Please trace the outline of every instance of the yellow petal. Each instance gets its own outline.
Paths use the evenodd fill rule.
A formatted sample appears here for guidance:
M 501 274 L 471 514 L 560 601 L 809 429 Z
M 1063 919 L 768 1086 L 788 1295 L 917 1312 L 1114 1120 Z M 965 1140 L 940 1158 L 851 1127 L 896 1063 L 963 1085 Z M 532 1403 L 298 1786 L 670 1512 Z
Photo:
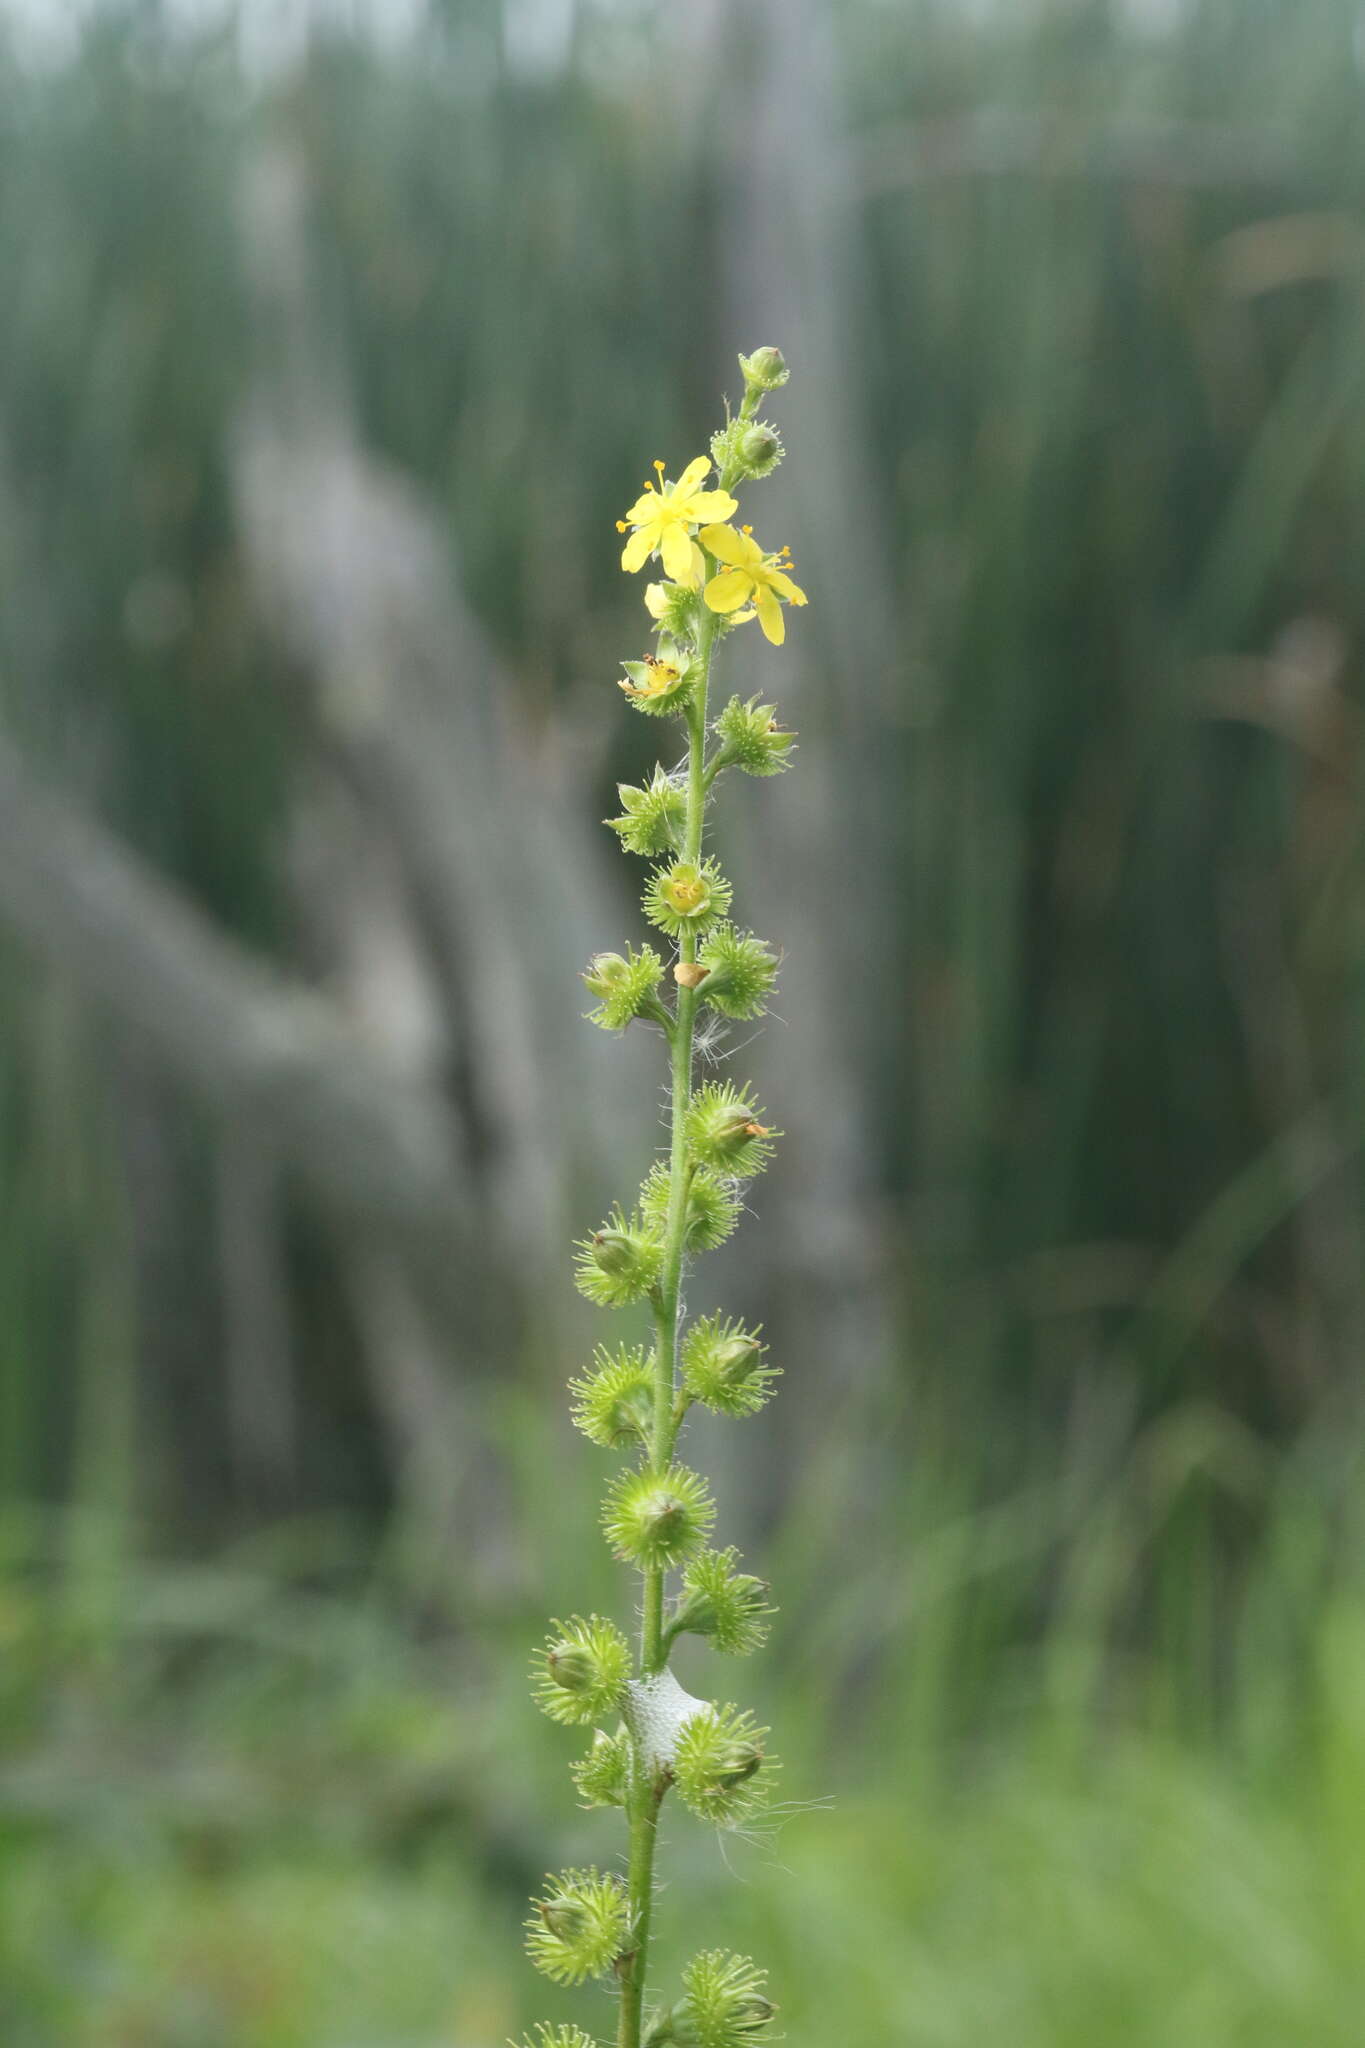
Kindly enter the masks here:
M 781 645 L 785 637 L 785 625 L 781 606 L 770 589 L 765 586 L 757 586 L 754 593 L 756 609 L 762 629 L 767 639 L 774 645 Z
M 626 572 L 633 573 L 641 569 L 653 550 L 653 532 L 647 528 L 641 528 L 631 535 L 622 551 L 621 566 Z
M 690 496 L 711 469 L 711 463 L 707 458 L 699 456 L 687 465 L 674 488 L 675 496 Z
M 692 545 L 692 587 L 699 587 L 706 572 L 706 562 L 702 550 L 694 541 Z
M 647 491 L 638 498 L 626 512 L 625 519 L 630 524 L 638 526 L 654 519 L 657 515 L 660 501 L 657 494 Z
M 720 613 L 733 612 L 749 598 L 753 590 L 752 579 L 741 570 L 732 567 L 723 570 L 707 582 L 704 593 L 705 601 L 709 608 Z
M 676 582 L 690 586 L 693 572 L 692 555 L 692 544 L 685 524 L 680 521 L 672 521 L 665 526 L 660 538 L 660 551 L 666 575 Z
M 656 621 L 662 618 L 667 603 L 665 590 L 662 583 L 651 583 L 645 588 L 644 599 L 647 610 Z
M 806 594 L 792 579 L 783 572 L 774 570 L 770 572 L 767 579 L 773 589 L 794 604 L 801 606 L 808 602 Z
M 686 516 L 693 521 L 722 521 L 730 519 L 738 508 L 738 502 L 727 492 L 718 490 L 697 493 L 689 498 L 686 507 Z
M 702 529 L 699 537 L 703 546 L 719 560 L 734 566 L 750 568 L 761 563 L 761 553 L 749 537 L 725 525 L 709 525 Z
M 754 619 L 756 613 L 754 607 L 750 606 L 742 610 L 732 613 L 729 621 L 732 626 L 748 622 Z

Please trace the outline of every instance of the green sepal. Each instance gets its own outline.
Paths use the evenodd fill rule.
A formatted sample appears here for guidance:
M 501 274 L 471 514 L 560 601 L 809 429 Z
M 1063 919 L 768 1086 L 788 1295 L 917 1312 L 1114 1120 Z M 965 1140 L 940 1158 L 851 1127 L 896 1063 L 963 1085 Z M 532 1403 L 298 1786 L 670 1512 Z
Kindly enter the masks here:
M 620 836 L 623 850 L 646 857 L 658 857 L 680 845 L 686 817 L 687 801 L 685 789 L 657 764 L 650 783 L 644 787 L 618 783 L 618 795 L 623 806 L 622 815 L 603 821 Z
M 621 1881 L 591 1868 L 569 1870 L 547 1877 L 545 1896 L 533 1901 L 534 1911 L 526 1923 L 526 1946 L 533 1964 L 552 1980 L 568 1986 L 607 1973 L 625 1944 L 629 1922 L 627 1898 Z
M 631 1765 L 631 1747 L 628 1732 L 621 1726 L 611 1737 L 600 1729 L 595 1732 L 592 1744 L 585 1756 L 574 1765 L 571 1773 L 584 1808 L 625 1807 L 628 1795 Z
M 735 1826 L 766 1803 L 777 1766 L 762 1747 L 768 1729 L 758 1726 L 751 1715 L 732 1706 L 707 1706 L 686 1721 L 678 1737 L 673 1763 L 674 1781 L 685 1804 L 699 1817 L 722 1826 Z
M 754 390 L 766 392 L 779 388 L 789 380 L 790 372 L 781 351 L 773 346 L 762 346 L 749 357 L 740 354 L 737 359 L 747 386 Z
M 694 1093 L 685 1112 L 685 1131 L 689 1155 L 694 1162 L 740 1178 L 748 1178 L 763 1170 L 774 1151 L 770 1139 L 779 1134 L 759 1122 L 762 1112 L 746 1091 L 728 1083 L 708 1083 Z
M 628 1219 L 617 1205 L 598 1231 L 575 1245 L 575 1283 L 583 1295 L 601 1307 L 627 1306 L 645 1297 L 656 1284 L 662 1264 L 662 1246 L 656 1233 L 634 1215 Z
M 595 1444 L 606 1449 L 618 1449 L 634 1443 L 646 1447 L 652 1420 L 654 1391 L 651 1358 L 642 1346 L 622 1346 L 614 1353 L 600 1345 L 595 1348 L 592 1373 L 568 1382 L 572 1400 L 571 1417 L 576 1427 Z
M 648 943 L 638 950 L 628 945 L 625 956 L 608 951 L 595 954 L 581 977 L 589 992 L 599 998 L 597 1006 L 587 1014 L 590 1021 L 607 1031 L 622 1032 L 636 1017 L 669 1025 L 669 1016 L 656 992 L 664 974 L 664 963 Z
M 683 1562 L 704 1544 L 714 1524 L 716 1507 L 704 1478 L 689 1468 L 675 1464 L 659 1474 L 642 1469 L 621 1474 L 609 1488 L 602 1510 L 602 1524 L 615 1555 L 644 1569 L 671 1569 Z
M 760 480 L 771 474 L 783 459 L 784 451 L 780 437 L 771 423 L 735 415 L 711 437 L 710 450 L 716 469 L 727 481 L 727 488 L 746 480 Z
M 721 742 L 721 749 L 712 765 L 713 771 L 731 765 L 752 776 L 769 777 L 782 773 L 790 764 L 787 757 L 795 747 L 797 734 L 776 725 L 776 706 L 760 703 L 757 697 L 743 702 L 736 694 L 714 722 L 713 730 Z
M 699 589 L 668 580 L 646 586 L 645 603 L 664 640 L 670 640 L 690 654 L 695 645 L 703 610 Z
M 630 1648 L 616 1625 L 595 1615 L 587 1618 L 575 1616 L 566 1625 L 554 1620 L 547 1643 L 534 1653 L 532 1664 L 533 1690 L 537 1703 L 549 1717 L 567 1725 L 587 1725 L 620 1708 L 632 1667 Z
M 706 1551 L 693 1558 L 685 1568 L 683 1592 L 669 1618 L 669 1637 L 690 1632 L 707 1639 L 716 1650 L 727 1655 L 748 1655 L 761 1646 L 768 1636 L 768 1618 L 777 1611 L 768 1602 L 769 1586 L 757 1577 L 735 1570 L 740 1554 L 734 1547 L 718 1551 Z
M 781 1376 L 780 1369 L 765 1363 L 765 1347 L 757 1331 L 749 1331 L 740 1322 L 713 1315 L 697 1319 L 688 1330 L 682 1346 L 681 1367 L 686 1392 L 713 1411 L 737 1418 L 757 1412 L 771 1396 L 773 1380 Z
M 703 1002 L 726 1017 L 745 1022 L 763 1015 L 776 980 L 778 962 L 769 947 L 751 932 L 742 932 L 728 924 L 719 924 L 707 933 L 699 949 L 697 964 L 707 970 L 698 992 Z
M 676 2048 L 747 2048 L 770 2037 L 767 2032 L 778 2010 L 766 1994 L 767 1973 L 757 1968 L 748 1958 L 724 1951 L 710 1951 L 696 1956 L 683 1972 L 685 1995 L 651 2031 L 647 2048 L 660 2048 L 663 2043 L 676 2044 Z
M 529 2036 L 523 2036 L 520 2044 L 508 2042 L 508 2048 L 600 2048 L 594 2038 L 573 2025 L 550 2026 L 544 2023 L 537 2023 L 535 2029 L 536 2039 L 533 2043 Z
M 709 1167 L 697 1166 L 688 1178 L 683 1241 L 690 1252 L 715 1249 L 733 1233 L 744 1207 L 732 1181 Z M 647 1224 L 662 1237 L 666 1228 L 670 1187 L 669 1167 L 661 1160 L 650 1171 L 640 1191 L 640 1211 Z

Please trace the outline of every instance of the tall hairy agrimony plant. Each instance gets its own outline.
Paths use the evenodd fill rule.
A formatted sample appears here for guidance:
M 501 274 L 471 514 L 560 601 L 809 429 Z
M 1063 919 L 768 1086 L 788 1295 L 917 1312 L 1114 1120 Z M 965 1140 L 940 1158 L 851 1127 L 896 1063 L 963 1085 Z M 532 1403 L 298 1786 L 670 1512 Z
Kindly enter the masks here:
M 625 666 L 622 690 L 641 713 L 682 724 L 688 749 L 680 767 L 656 766 L 646 786 L 621 786 L 621 815 L 609 821 L 626 851 L 653 862 L 643 893 L 644 915 L 675 951 L 670 970 L 652 944 L 595 956 L 585 975 L 596 1025 L 617 1033 L 638 1019 L 662 1032 L 671 1060 L 670 1144 L 628 1212 L 620 1206 L 577 1249 L 577 1283 L 588 1299 L 610 1309 L 649 1304 L 653 1342 L 598 1346 L 590 1371 L 571 1383 L 573 1421 L 596 1444 L 627 1459 L 607 1488 L 602 1521 L 613 1552 L 641 1575 L 638 1653 L 611 1621 L 594 1615 L 555 1623 L 534 1664 L 536 1698 L 553 1719 L 595 1729 L 573 1776 L 586 1805 L 622 1808 L 629 1830 L 627 1876 L 578 1868 L 551 1875 L 527 1925 L 533 1962 L 558 1983 L 613 1977 L 619 2000 L 617 2048 L 670 2043 L 745 2048 L 768 2037 L 775 2012 L 760 1968 L 722 1949 L 697 1954 L 683 1973 L 680 1997 L 645 2013 L 659 1811 L 670 1789 L 701 1819 L 726 1828 L 743 1822 L 764 1803 L 775 1772 L 762 1729 L 739 1707 L 690 1698 L 668 1667 L 674 1641 L 690 1632 L 727 1654 L 748 1654 L 764 1640 L 770 1612 L 765 1584 L 740 1569 L 737 1551 L 707 1547 L 717 1512 L 706 1482 L 674 1455 L 692 1403 L 738 1418 L 762 1408 L 777 1376 L 758 1331 L 718 1312 L 687 1317 L 681 1288 L 692 1261 L 730 1236 L 740 1217 L 746 1183 L 767 1164 L 774 1135 L 748 1088 L 717 1078 L 693 1084 L 697 1053 L 714 1054 L 729 1021 L 759 1018 L 775 983 L 776 959 L 765 943 L 730 920 L 732 888 L 704 847 L 707 801 L 725 770 L 767 777 L 785 769 L 795 736 L 776 726 L 773 707 L 734 696 L 712 723 L 708 703 L 718 645 L 755 617 L 770 642 L 784 641 L 784 605 L 806 603 L 784 551 L 768 554 L 736 518 L 736 489 L 776 468 L 782 444 L 759 410 L 789 374 L 776 348 L 739 358 L 746 386 L 741 406 L 674 482 L 661 464 L 620 524 L 627 573 L 658 557 L 666 580 L 648 585 L 644 600 L 656 627 L 656 650 Z M 598 2048 L 579 2027 L 541 2025 L 523 2048 Z

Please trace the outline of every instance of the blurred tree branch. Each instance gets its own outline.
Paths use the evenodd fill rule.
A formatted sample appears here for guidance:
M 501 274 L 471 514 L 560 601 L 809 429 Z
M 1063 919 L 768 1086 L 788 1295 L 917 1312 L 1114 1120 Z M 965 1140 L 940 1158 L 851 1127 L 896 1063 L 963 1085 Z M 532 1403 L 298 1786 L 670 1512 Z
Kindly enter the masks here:
M 254 604 L 306 677 L 319 738 L 358 799 L 367 824 L 397 856 L 415 944 L 430 975 L 465 1078 L 458 1107 L 490 1222 L 523 1261 L 532 1250 L 550 1267 L 559 1261 L 558 1162 L 566 1153 L 613 1169 L 615 1079 L 592 1064 L 557 1019 L 562 994 L 612 924 L 613 894 L 604 845 L 533 758 L 526 733 L 514 730 L 517 693 L 462 592 L 442 512 L 417 485 L 366 445 L 347 366 L 335 343 L 307 234 L 312 178 L 300 151 L 265 147 L 250 164 L 240 198 L 262 365 L 234 435 L 232 479 Z
M 186 900 L 92 819 L 41 783 L 12 745 L 0 738 L 0 808 L 5 856 L 0 863 L 0 919 L 152 1041 L 171 1063 L 227 1115 L 252 1124 L 299 1167 L 330 1210 L 414 1234 L 448 1239 L 466 1209 L 451 1116 L 441 1096 L 389 1067 L 335 1016 L 326 1000 L 278 975 L 210 925 Z

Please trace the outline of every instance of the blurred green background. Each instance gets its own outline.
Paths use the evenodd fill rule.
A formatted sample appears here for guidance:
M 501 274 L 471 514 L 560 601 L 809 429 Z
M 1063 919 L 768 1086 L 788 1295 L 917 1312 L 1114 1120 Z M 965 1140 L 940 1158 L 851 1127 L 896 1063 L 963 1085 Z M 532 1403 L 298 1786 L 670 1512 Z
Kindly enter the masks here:
M 519 1953 L 522 1901 L 547 1867 L 616 1853 L 611 1817 L 577 1813 L 564 1769 L 575 1744 L 532 1711 L 524 1665 L 547 1612 L 621 1611 L 626 1591 L 594 1528 L 602 1461 L 567 1428 L 562 1384 L 601 1329 L 568 1284 L 567 1240 L 636 1182 L 656 1141 L 658 1042 L 592 1033 L 575 973 L 592 948 L 639 935 L 633 871 L 595 824 L 658 739 L 613 687 L 645 624 L 611 526 L 655 454 L 677 469 L 716 422 L 738 348 L 780 343 L 795 371 L 778 405 L 790 456 L 752 513 L 811 593 L 780 658 L 739 639 L 724 684 L 773 696 L 803 737 L 795 774 L 728 794 L 718 835 L 746 917 L 787 954 L 779 1021 L 739 1057 L 788 1137 L 753 1222 L 697 1283 L 768 1329 L 785 1396 L 763 1421 L 693 1444 L 719 1483 L 722 1534 L 772 1579 L 784 1613 L 770 1653 L 736 1674 L 684 1653 L 691 1689 L 753 1700 L 786 1758 L 781 1829 L 727 1846 L 673 1818 L 660 1966 L 721 1941 L 770 1965 L 793 2042 L 943 2048 L 1356 2048 L 1365 2006 L 1365 1578 L 1361 1550 L 1365 952 L 1360 683 L 1365 622 L 1365 12 L 1351 0 L 416 0 L 408 5 L 0 6 L 0 2032 L 6 2048 L 488 2048 L 541 2013 L 606 2026 L 600 1994 L 545 1995 Z

